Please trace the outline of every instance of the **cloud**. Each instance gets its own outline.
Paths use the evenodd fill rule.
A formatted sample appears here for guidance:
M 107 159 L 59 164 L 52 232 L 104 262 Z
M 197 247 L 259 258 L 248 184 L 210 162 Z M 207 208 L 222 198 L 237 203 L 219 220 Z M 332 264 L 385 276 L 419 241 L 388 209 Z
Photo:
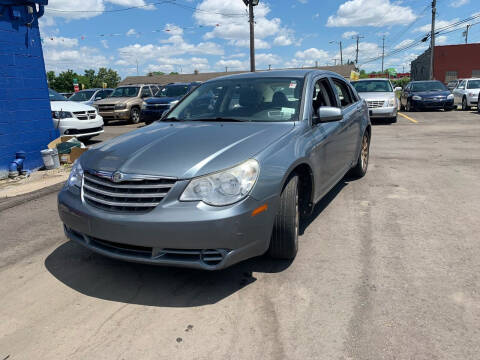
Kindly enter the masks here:
M 236 47 L 249 47 L 250 43 L 249 39 L 243 39 L 241 40 L 230 40 L 229 44 Z M 255 49 L 267 49 L 271 48 L 271 47 L 270 43 L 261 39 L 255 38 Z
M 287 67 L 297 68 L 302 67 L 308 67 L 315 66 L 318 62 L 318 65 L 324 65 L 328 63 L 331 57 L 327 51 L 321 49 L 315 48 L 311 48 L 301 51 L 297 51 L 294 58 L 286 62 L 285 65 Z
M 329 16 L 327 22 L 327 26 L 332 27 L 359 26 L 371 26 L 376 27 L 389 26 L 399 24 L 403 25 L 408 24 L 415 20 L 417 17 L 409 6 L 402 6 L 397 2 L 393 3 L 389 0 L 350 0 L 342 4 L 338 9 L 336 15 Z
M 435 26 L 437 30 L 444 27 L 448 26 L 459 21 L 459 17 L 448 21 L 444 20 L 436 20 L 435 25 Z M 414 31 L 425 33 L 429 33 L 431 30 L 431 24 L 429 23 L 415 29 Z M 460 28 L 465 26 L 463 25 L 458 25 L 460 26 L 452 27 L 452 31 L 455 28 Z
M 457 8 L 467 4 L 471 1 L 469 0 L 453 0 L 450 4 L 451 7 Z
M 61 37 L 53 36 L 43 36 L 43 47 L 48 49 L 49 48 L 57 47 L 70 48 L 77 47 L 78 45 L 78 39 L 74 38 Z
M 193 14 L 198 25 L 212 27 L 211 31 L 207 32 L 204 36 L 205 40 L 216 38 L 227 40 L 234 46 L 248 46 L 249 28 L 248 18 L 245 6 L 242 1 L 208 0 L 203 0 L 196 7 L 197 11 Z M 292 30 L 282 25 L 280 18 L 269 18 L 270 9 L 269 5 L 264 2 L 260 2 L 255 8 L 255 40 L 262 49 L 270 48 L 272 43 L 268 38 L 275 37 L 272 45 L 285 46 L 292 44 L 294 40 L 294 34 Z M 226 15 L 220 14 L 239 14 L 238 16 Z
M 410 39 L 405 39 L 407 40 L 404 40 L 395 46 L 394 47 L 395 51 L 397 49 L 400 49 L 408 46 L 414 43 L 414 40 Z
M 130 29 L 126 32 L 127 37 L 128 36 L 133 36 L 138 35 L 138 34 L 135 29 L 132 28 Z
M 98 49 L 90 47 L 82 47 L 74 49 L 59 49 L 51 47 L 44 47 L 44 52 L 45 66 L 47 71 L 52 70 L 56 72 L 64 71 L 70 69 L 83 73 L 83 70 L 93 68 L 106 67 L 110 65 L 110 61 L 103 55 L 102 55 Z M 89 54 L 89 56 L 85 56 L 85 54 Z
M 109 48 L 108 41 L 106 40 L 101 40 L 101 42 L 104 48 L 107 49 Z
M 357 31 L 347 31 L 342 34 L 342 38 L 346 39 L 350 39 L 355 36 L 359 34 Z
M 223 68 L 221 69 L 227 68 L 230 70 L 234 71 L 241 70 L 245 70 L 247 69 L 249 65 L 249 61 L 244 61 L 232 59 L 230 60 L 221 59 L 215 64 L 217 68 Z

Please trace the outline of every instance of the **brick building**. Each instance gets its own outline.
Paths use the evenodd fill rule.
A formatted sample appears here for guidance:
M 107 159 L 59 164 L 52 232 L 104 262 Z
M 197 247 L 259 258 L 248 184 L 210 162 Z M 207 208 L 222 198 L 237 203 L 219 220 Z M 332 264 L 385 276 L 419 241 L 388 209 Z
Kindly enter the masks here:
M 58 132 L 53 127 L 42 48 L 37 19 L 43 15 L 43 6 L 47 4 L 48 0 L 0 0 L 0 178 L 6 177 L 9 165 L 15 158 L 15 152 L 20 151 L 26 151 L 25 169 L 39 168 L 42 164 L 40 150 L 45 148 L 50 141 L 58 136 Z
M 435 46 L 434 59 L 434 78 L 445 83 L 461 78 L 480 77 L 480 42 L 473 44 L 466 44 L 439 46 Z M 430 56 L 431 52 L 429 48 L 425 52 L 412 62 L 411 69 L 412 80 L 429 80 L 430 68 Z

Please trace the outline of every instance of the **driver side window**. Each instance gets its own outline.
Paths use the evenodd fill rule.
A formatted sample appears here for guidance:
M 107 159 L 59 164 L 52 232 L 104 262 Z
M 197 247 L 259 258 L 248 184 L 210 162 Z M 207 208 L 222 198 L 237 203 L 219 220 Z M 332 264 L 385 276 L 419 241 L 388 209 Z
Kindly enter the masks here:
M 312 108 L 315 115 L 319 108 L 327 106 L 330 107 L 336 107 L 335 97 L 333 93 L 332 89 L 328 80 L 324 78 L 317 81 L 314 87 L 313 93 Z
M 349 106 L 354 102 L 348 89 L 348 85 L 345 83 L 337 79 L 332 79 L 335 85 L 336 90 L 341 104 L 341 107 L 344 108 Z

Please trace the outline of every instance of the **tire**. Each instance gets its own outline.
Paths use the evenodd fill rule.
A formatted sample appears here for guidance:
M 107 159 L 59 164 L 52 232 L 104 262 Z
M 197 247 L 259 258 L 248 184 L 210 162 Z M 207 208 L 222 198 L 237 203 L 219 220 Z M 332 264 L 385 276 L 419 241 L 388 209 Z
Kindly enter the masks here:
M 400 109 L 401 111 L 405 111 L 405 107 L 401 102 L 400 100 Z
M 136 107 L 134 107 L 131 109 L 130 116 L 130 122 L 133 124 L 138 124 L 140 121 L 140 109 Z
M 413 112 L 414 110 L 414 109 L 411 104 L 411 101 L 409 100 L 408 99 L 406 105 L 405 110 L 408 112 Z
M 103 119 L 104 126 L 108 125 L 109 121 L 110 120 Z
M 394 117 L 393 117 L 389 119 L 390 121 L 390 123 L 397 123 L 397 116 L 396 116 Z
M 280 204 L 278 212 L 275 218 L 268 252 L 269 256 L 279 259 L 294 259 L 297 253 L 298 249 L 299 219 L 298 180 L 298 176 L 291 177 L 281 194 L 280 199 Z
M 470 110 L 470 106 L 468 106 L 466 97 L 463 97 L 462 102 L 462 109 L 463 111 L 467 111 Z
M 370 136 L 367 131 L 363 135 L 360 149 L 359 156 L 357 160 L 357 164 L 352 168 L 350 174 L 356 178 L 360 178 L 364 177 L 366 173 L 368 168 L 369 156 Z
M 453 111 L 455 109 L 452 107 L 446 107 L 445 106 L 444 111 L 449 112 L 449 111 Z

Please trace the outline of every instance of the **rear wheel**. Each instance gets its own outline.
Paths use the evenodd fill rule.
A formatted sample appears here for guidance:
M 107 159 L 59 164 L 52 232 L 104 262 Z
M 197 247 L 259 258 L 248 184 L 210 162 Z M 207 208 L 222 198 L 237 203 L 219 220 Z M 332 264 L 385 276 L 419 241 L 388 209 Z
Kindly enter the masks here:
M 135 107 L 131 109 L 130 118 L 130 122 L 133 124 L 138 124 L 140 121 L 140 109 Z
M 369 157 L 370 135 L 366 130 L 362 139 L 360 153 L 357 162 L 357 164 L 353 167 L 351 171 L 351 175 L 357 178 L 362 178 L 366 174 L 368 167 Z
M 279 210 L 275 218 L 270 244 L 268 252 L 271 257 L 281 259 L 294 259 L 298 250 L 299 218 L 298 180 L 298 176 L 292 176 L 281 193 Z
M 470 106 L 468 106 L 466 97 L 463 97 L 462 102 L 462 110 L 465 111 L 470 110 Z

